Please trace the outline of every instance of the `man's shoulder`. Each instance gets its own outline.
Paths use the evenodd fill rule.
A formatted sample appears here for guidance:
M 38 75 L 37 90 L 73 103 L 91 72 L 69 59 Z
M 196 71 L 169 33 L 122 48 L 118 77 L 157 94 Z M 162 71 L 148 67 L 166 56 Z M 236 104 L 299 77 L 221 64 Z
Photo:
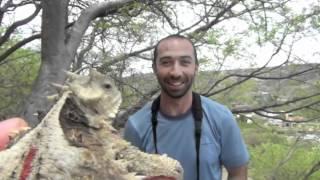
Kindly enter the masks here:
M 131 121 L 135 123 L 133 124 L 142 123 L 143 123 L 151 118 L 151 102 L 150 102 L 146 104 L 140 109 L 136 112 L 130 116 L 129 117 L 129 121 Z
M 234 118 L 232 114 L 232 113 L 228 107 L 218 102 L 207 97 L 201 96 L 202 106 L 203 110 L 206 115 L 206 117 L 211 121 L 219 124 L 223 124 L 222 123 L 226 125 L 230 123 L 233 123 Z
M 216 101 L 204 96 L 201 96 L 201 102 L 203 107 L 211 110 L 218 111 L 230 111 L 229 108 L 228 108 L 224 105 Z
M 142 108 L 141 108 L 133 114 L 131 115 L 134 116 L 139 116 L 144 115 L 151 112 L 151 102 L 146 103 Z

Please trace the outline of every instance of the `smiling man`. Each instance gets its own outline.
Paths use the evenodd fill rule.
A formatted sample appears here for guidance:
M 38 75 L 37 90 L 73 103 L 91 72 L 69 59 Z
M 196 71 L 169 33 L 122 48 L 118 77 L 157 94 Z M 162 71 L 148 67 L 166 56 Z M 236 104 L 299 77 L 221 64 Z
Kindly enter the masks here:
M 149 103 L 129 118 L 125 128 L 124 138 L 145 152 L 154 153 L 165 154 L 179 161 L 184 169 L 184 180 L 217 180 L 221 179 L 221 167 L 225 166 L 228 172 L 228 179 L 241 180 L 247 179 L 247 165 L 249 161 L 249 157 L 247 149 L 241 136 L 240 130 L 230 111 L 224 106 L 208 98 L 204 97 L 192 92 L 192 85 L 196 74 L 198 70 L 198 63 L 196 51 L 192 42 L 186 37 L 179 35 L 171 35 L 159 41 L 154 50 L 153 70 L 161 87 L 161 94 L 153 103 Z

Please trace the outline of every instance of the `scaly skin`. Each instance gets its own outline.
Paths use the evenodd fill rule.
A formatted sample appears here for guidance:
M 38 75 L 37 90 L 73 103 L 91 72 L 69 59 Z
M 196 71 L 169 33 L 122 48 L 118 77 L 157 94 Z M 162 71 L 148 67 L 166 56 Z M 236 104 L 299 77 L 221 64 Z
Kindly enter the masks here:
M 111 125 L 111 118 L 115 117 L 121 102 L 121 95 L 111 80 L 92 69 L 89 76 L 81 76 L 69 73 L 69 80 L 65 86 L 61 86 L 62 91 L 62 95 L 38 126 L 31 130 L 9 148 L 0 152 L 0 179 L 3 180 L 17 179 L 22 180 L 50 179 L 59 180 L 73 179 L 77 180 L 104 180 L 108 179 L 131 180 L 143 179 L 145 177 L 155 177 L 173 179 L 182 179 L 183 170 L 177 161 L 165 156 L 147 154 L 140 151 L 121 138 L 119 134 Z

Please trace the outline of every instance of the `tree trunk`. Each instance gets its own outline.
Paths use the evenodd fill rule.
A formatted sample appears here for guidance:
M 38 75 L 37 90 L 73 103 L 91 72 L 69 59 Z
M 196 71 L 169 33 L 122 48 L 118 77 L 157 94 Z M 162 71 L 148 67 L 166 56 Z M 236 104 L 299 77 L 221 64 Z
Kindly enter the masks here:
M 56 83 L 61 84 L 65 81 L 66 76 L 63 70 L 67 70 L 70 66 L 72 60 L 67 50 L 65 41 L 66 37 L 67 14 L 68 0 L 43 0 L 42 3 L 43 12 L 42 17 L 42 35 L 41 40 L 42 44 L 41 55 L 42 61 L 38 76 L 34 83 L 31 95 L 28 98 L 25 102 L 23 110 L 22 115 L 31 126 L 33 127 L 39 123 L 40 119 L 38 116 L 39 113 L 42 114 L 46 113 L 52 105 L 52 102 L 48 101 L 46 97 L 49 95 L 55 94 L 57 92 L 50 85 L 50 83 Z

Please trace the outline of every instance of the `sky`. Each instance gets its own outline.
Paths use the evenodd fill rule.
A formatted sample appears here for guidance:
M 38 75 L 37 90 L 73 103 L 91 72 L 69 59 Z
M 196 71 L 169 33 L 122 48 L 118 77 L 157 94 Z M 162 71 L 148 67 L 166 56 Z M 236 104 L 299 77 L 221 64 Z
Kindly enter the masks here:
M 246 41 L 244 46 L 250 47 L 248 51 L 241 54 L 245 56 L 240 59 L 236 57 L 231 57 L 223 62 L 223 69 L 235 69 L 242 68 L 259 67 L 263 66 L 268 62 L 268 66 L 275 66 L 281 64 L 287 60 L 287 53 L 291 44 L 292 40 L 296 41 L 292 47 L 292 51 L 291 58 L 293 63 L 320 63 L 320 31 L 314 31 L 312 36 L 307 37 L 303 35 L 297 35 L 294 39 L 289 37 L 283 47 L 284 50 L 279 52 L 274 58 L 269 62 L 271 55 L 275 52 L 276 47 L 270 43 L 263 44 L 261 47 L 256 44 L 256 37 L 248 37 L 242 41 Z M 233 34 L 237 32 L 240 33 L 246 29 L 248 25 L 241 21 L 237 20 L 231 20 L 221 25 L 225 30 L 225 34 Z M 316 3 L 319 5 L 319 0 L 311 0 L 305 1 L 297 0 L 291 2 L 291 8 L 297 13 L 302 11 L 312 3 Z M 144 72 L 152 72 L 151 63 L 144 60 L 140 61 L 137 61 L 134 66 L 135 70 L 138 71 L 144 70 Z M 216 61 L 213 50 L 209 50 L 205 49 L 207 50 L 202 50 L 199 54 L 206 57 L 210 59 L 214 62 Z M 206 64 L 200 65 L 200 70 L 210 70 L 219 68 L 216 63 L 212 64 Z M 188 20 L 192 19 L 192 17 L 188 17 L 188 13 L 181 11 L 180 14 Z M 213 28 L 220 28 L 219 25 Z
M 248 59 L 242 58 L 240 61 L 239 58 L 229 58 L 225 61 L 223 65 L 224 69 L 248 68 L 253 66 L 258 67 L 262 66 L 270 59 L 270 55 L 274 52 L 274 46 L 270 43 L 260 46 L 255 45 L 256 38 L 245 38 L 247 48 L 250 47 L 249 52 L 243 52 Z M 296 57 L 304 60 L 310 63 L 320 63 L 320 52 L 318 47 L 320 47 L 320 31 L 316 33 L 315 32 L 315 36 L 309 37 L 301 37 L 301 39 L 297 41 L 293 47 L 293 52 L 292 57 Z M 240 32 L 247 28 L 247 25 L 240 21 L 234 20 L 223 24 L 226 32 L 231 34 L 236 32 Z M 134 72 L 152 72 L 151 63 L 150 61 L 143 60 L 137 61 L 130 66 Z M 291 8 L 298 12 L 303 10 L 310 3 L 315 2 L 320 3 L 316 0 L 311 0 L 305 1 L 297 0 L 293 2 Z M 39 28 L 41 20 L 38 16 L 31 24 L 26 26 L 23 31 L 25 33 L 30 33 L 35 27 Z M 269 63 L 269 66 L 274 66 L 282 63 L 286 58 L 285 53 L 281 52 Z M 16 19 L 24 18 L 27 14 L 31 14 L 34 8 L 30 5 L 28 8 L 22 9 L 18 9 L 18 15 L 15 16 Z M 204 56 L 216 62 L 214 55 L 213 50 L 203 50 L 199 52 L 200 56 Z M 216 64 L 205 64 L 199 67 L 202 70 L 210 70 L 216 68 Z M 189 13 L 184 11 L 180 9 L 177 13 L 182 16 L 189 20 L 193 18 L 188 16 Z

